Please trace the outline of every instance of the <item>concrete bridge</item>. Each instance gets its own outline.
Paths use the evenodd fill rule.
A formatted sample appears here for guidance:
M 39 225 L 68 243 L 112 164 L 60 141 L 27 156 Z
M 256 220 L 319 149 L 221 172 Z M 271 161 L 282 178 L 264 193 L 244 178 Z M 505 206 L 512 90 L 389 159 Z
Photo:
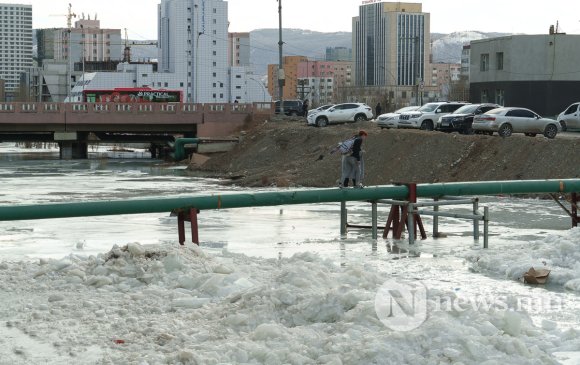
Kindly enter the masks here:
M 274 113 L 273 103 L 232 104 L 150 103 L 0 103 L 0 142 L 21 141 L 33 141 L 56 142 L 60 147 L 60 155 L 62 159 L 87 158 L 87 143 L 110 142 L 146 142 L 155 145 L 162 145 L 173 140 L 176 135 L 186 137 L 226 137 L 244 128 L 253 122 L 260 122 L 270 118 Z

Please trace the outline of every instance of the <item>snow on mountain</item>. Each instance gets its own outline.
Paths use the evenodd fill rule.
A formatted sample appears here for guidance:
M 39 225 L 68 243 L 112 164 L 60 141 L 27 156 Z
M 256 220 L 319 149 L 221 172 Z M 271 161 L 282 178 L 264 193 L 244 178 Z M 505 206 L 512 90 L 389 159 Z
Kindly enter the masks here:
M 352 48 L 352 33 L 348 32 L 325 33 L 299 29 L 283 29 L 284 55 L 303 55 L 315 60 L 324 60 L 326 47 L 343 47 Z M 447 34 L 431 33 L 433 62 L 445 62 L 460 63 L 462 47 L 471 41 L 508 35 L 507 33 L 487 33 L 475 31 L 464 31 Z M 251 52 L 251 62 L 255 67 L 257 74 L 267 74 L 267 64 L 278 64 L 278 39 L 279 35 L 277 29 L 258 29 L 250 32 Z
M 432 47 L 431 51 L 433 56 L 433 62 L 456 63 L 461 63 L 461 54 L 463 46 L 474 40 L 492 38 L 507 35 L 506 33 L 487 33 L 475 31 L 463 31 L 461 32 L 455 32 L 448 34 L 444 34 L 432 33 Z

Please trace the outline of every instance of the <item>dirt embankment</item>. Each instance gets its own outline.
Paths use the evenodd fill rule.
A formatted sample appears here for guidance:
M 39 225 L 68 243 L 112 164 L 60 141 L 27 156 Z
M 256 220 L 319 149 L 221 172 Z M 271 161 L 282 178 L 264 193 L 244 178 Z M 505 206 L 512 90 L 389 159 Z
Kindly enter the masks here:
M 246 186 L 291 186 L 332 187 L 338 184 L 340 173 L 340 154 L 329 155 L 329 150 L 339 142 L 363 128 L 370 134 L 363 145 L 365 164 L 364 185 L 382 185 L 397 182 L 414 182 L 421 183 L 467 181 L 574 178 L 580 178 L 580 138 L 567 139 L 558 137 L 552 141 L 540 136 L 532 138 L 516 134 L 508 138 L 493 136 L 448 134 L 415 130 L 382 130 L 372 122 L 332 126 L 325 128 L 308 127 L 303 120 L 284 119 L 261 124 L 244 133 L 240 144 L 230 152 L 214 156 L 202 166 L 190 165 L 190 169 L 211 176 L 231 178 L 234 183 Z

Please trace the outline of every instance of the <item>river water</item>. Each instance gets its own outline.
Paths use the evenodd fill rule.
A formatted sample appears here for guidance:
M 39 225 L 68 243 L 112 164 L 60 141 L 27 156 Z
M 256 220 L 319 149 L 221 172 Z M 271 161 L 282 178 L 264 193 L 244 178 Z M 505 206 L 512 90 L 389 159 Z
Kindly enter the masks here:
M 423 217 L 429 237 L 410 247 L 406 242 L 380 238 L 373 240 L 369 229 L 351 229 L 346 237 L 340 237 L 339 226 L 340 205 L 336 203 L 205 211 L 199 214 L 199 233 L 202 249 L 217 255 L 226 252 L 264 258 L 287 258 L 302 252 L 314 253 L 343 267 L 362 264 L 395 277 L 420 280 L 429 287 L 474 296 L 487 295 L 497 297 L 504 295 L 546 299 L 558 306 L 527 309 L 536 324 L 555 323 L 562 328 L 576 328 L 580 319 L 580 297 L 574 280 L 580 279 L 580 264 L 565 261 L 566 256 L 580 258 L 580 233 L 570 229 L 571 221 L 556 204 L 550 201 L 497 196 L 481 198 L 480 206 L 489 205 L 491 215 L 489 249 L 481 249 L 482 242 L 473 242 L 472 223 L 461 219 L 440 218 L 440 229 L 447 237 L 434 240 L 429 233 L 432 219 Z M 101 149 L 92 151 L 88 160 L 60 161 L 57 151 L 51 149 L 28 151 L 3 142 L 0 146 L 0 205 L 34 204 L 179 196 L 247 191 L 243 188 L 223 184 L 217 180 L 191 177 L 184 168 L 149 159 L 144 151 L 124 152 Z M 0 222 L 0 261 L 34 260 L 40 258 L 60 258 L 70 255 L 96 255 L 110 250 L 112 246 L 137 242 L 143 245 L 175 245 L 177 238 L 176 218 L 164 213 L 45 220 Z M 547 265 L 553 270 L 553 280 L 540 287 L 526 285 L 520 280 L 522 269 L 534 265 Z M 370 225 L 370 205 L 365 203 L 348 203 L 349 223 Z M 387 220 L 388 206 L 379 206 L 379 225 Z M 457 206 L 443 209 L 467 213 L 472 207 Z M 186 224 L 186 238 L 190 229 Z

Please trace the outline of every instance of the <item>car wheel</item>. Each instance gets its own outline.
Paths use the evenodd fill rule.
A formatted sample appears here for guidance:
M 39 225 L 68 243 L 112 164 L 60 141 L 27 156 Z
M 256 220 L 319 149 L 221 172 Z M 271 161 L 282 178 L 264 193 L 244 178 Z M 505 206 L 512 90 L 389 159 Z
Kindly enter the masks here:
M 316 121 L 316 125 L 319 127 L 326 127 L 328 125 L 328 121 L 326 117 L 319 117 Z
M 512 135 L 513 129 L 511 125 L 506 123 L 507 124 L 504 124 L 499 128 L 498 133 L 501 137 L 508 137 Z
M 433 123 L 432 121 L 428 120 L 424 121 L 423 121 L 420 127 L 421 130 L 433 131 L 434 128 Z
M 548 124 L 550 125 L 547 125 L 544 131 L 544 136 L 547 138 L 552 139 L 556 137 L 558 131 L 556 125 L 552 124 Z
M 367 120 L 366 116 L 362 114 L 359 114 L 355 116 L 355 120 L 353 121 L 357 122 L 367 121 L 365 120 Z
M 532 137 L 536 137 L 537 134 L 535 133 L 524 133 L 525 136 Z
M 565 121 L 560 121 L 560 124 L 563 132 L 566 132 L 567 130 L 567 126 Z

